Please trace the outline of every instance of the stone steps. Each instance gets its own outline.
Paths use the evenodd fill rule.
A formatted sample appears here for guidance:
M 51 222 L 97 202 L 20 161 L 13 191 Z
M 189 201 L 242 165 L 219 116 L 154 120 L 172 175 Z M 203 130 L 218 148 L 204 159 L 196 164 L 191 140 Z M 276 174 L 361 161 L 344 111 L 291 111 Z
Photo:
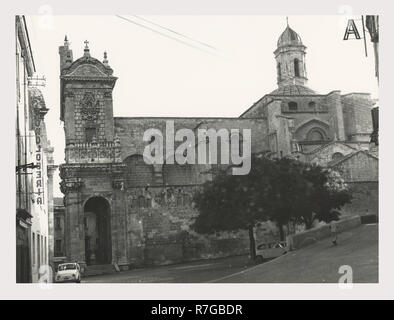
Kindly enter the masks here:
M 94 265 L 86 266 L 85 268 L 85 272 L 83 273 L 83 277 L 93 276 L 107 274 L 115 273 L 116 271 L 115 267 L 111 264 L 104 264 L 102 265 Z

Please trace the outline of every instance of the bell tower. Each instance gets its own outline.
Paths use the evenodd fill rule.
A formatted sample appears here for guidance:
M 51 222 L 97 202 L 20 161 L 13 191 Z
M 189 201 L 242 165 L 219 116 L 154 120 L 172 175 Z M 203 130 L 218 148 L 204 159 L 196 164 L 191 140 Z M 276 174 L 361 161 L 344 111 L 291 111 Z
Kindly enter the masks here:
M 67 148 L 73 146 L 82 144 L 89 145 L 110 143 L 114 142 L 114 131 L 113 108 L 112 92 L 117 78 L 113 76 L 113 71 L 108 63 L 107 53 L 104 51 L 104 57 L 102 62 L 90 56 L 89 42 L 85 41 L 84 53 L 82 57 L 74 61 L 72 51 L 69 47 L 69 42 L 66 36 L 63 46 L 59 46 L 61 77 L 61 103 L 60 118 L 64 123 L 66 150 L 66 163 L 67 161 Z
M 120 143 L 114 132 L 113 103 L 112 92 L 117 79 L 108 63 L 108 57 L 105 51 L 102 62 L 91 56 L 88 41 L 84 41 L 84 52 L 82 57 L 74 60 L 69 41 L 66 36 L 63 46 L 59 46 L 60 62 L 60 119 L 64 122 L 65 140 L 65 163 L 60 166 L 61 190 L 64 195 L 65 213 L 65 253 L 69 261 L 77 261 L 83 266 L 92 263 L 106 263 L 126 261 L 127 254 L 126 241 L 117 236 L 125 234 L 124 211 L 125 195 L 122 188 L 125 165 L 121 162 Z M 96 233 L 87 227 L 88 221 L 96 221 Z M 95 256 L 96 251 L 101 254 Z
M 306 85 L 307 79 L 305 60 L 306 48 L 303 44 L 299 35 L 287 25 L 286 28 L 279 38 L 277 44 L 277 48 L 274 53 L 277 65 L 277 81 L 279 88 L 288 85 Z

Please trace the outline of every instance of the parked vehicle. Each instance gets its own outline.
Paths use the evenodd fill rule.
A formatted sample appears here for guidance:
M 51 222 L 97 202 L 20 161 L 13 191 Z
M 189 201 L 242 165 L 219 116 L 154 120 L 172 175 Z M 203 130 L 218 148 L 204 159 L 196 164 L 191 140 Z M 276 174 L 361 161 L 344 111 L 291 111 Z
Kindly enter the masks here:
M 289 251 L 288 248 L 287 243 L 284 241 L 279 241 L 277 242 L 263 243 L 257 246 L 256 253 L 256 260 L 259 262 L 263 262 L 266 260 L 275 258 L 287 253 Z
M 80 283 L 81 279 L 81 273 L 79 264 L 75 262 L 76 263 L 63 263 L 58 265 L 57 274 L 56 272 L 55 282 L 73 282 Z

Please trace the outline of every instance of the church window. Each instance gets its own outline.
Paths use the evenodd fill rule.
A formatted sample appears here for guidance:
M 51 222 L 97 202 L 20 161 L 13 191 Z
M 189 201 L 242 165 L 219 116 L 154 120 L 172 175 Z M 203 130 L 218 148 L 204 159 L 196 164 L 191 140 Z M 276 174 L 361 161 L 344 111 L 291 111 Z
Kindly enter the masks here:
M 320 130 L 316 128 L 313 129 L 308 132 L 307 136 L 307 140 L 310 141 L 321 141 L 325 140 L 324 137 L 325 137 L 324 133 Z
M 143 196 L 139 196 L 138 199 L 138 208 L 142 208 L 146 207 L 146 200 Z
M 338 160 L 344 157 L 344 156 L 343 154 L 339 152 L 335 152 L 332 156 L 332 160 Z
M 184 194 L 183 197 L 183 205 L 186 206 L 190 206 L 191 204 L 191 196 L 188 194 Z
M 61 224 L 60 217 L 55 217 L 55 229 L 57 230 L 61 229 Z
M 316 105 L 317 104 L 313 101 L 311 101 L 311 103 L 310 101 L 308 105 L 310 109 L 315 109 Z
M 96 128 L 94 127 L 86 127 L 85 130 L 85 138 L 87 143 L 92 142 L 93 139 L 96 134 Z
M 278 81 L 281 81 L 281 65 L 279 62 L 277 65 L 277 73 Z
M 289 102 L 288 105 L 289 111 L 297 111 L 298 107 L 298 104 L 295 102 Z
M 294 59 L 294 73 L 296 77 L 299 77 L 300 75 L 299 65 L 299 61 L 296 57 L 296 59 Z
M 62 254 L 62 240 L 58 239 L 56 239 L 55 242 L 55 256 L 61 256 Z
M 179 192 L 176 196 L 176 206 L 182 206 L 183 204 L 183 195 L 180 193 Z

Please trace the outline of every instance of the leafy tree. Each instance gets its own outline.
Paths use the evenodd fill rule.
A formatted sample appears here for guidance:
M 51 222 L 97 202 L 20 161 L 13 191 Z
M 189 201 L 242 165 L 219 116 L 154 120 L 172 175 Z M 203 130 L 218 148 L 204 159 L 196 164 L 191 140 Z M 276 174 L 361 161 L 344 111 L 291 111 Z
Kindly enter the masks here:
M 272 160 L 260 155 L 253 155 L 251 163 L 251 170 L 249 174 L 244 176 L 238 176 L 230 175 L 224 171 L 220 172 L 213 180 L 205 183 L 200 191 L 195 194 L 194 201 L 199 212 L 199 214 L 191 227 L 201 233 L 211 233 L 222 231 L 248 230 L 250 243 L 250 258 L 255 259 L 255 246 L 254 229 L 257 223 L 269 220 L 277 222 L 280 233 L 281 239 L 284 240 L 283 226 L 290 221 L 303 222 L 307 228 L 311 227 L 315 219 L 329 221 L 338 217 L 332 209 L 338 209 L 352 198 L 343 181 L 335 171 L 325 169 L 319 166 L 303 163 L 293 159 L 285 158 Z
M 318 165 L 303 163 L 293 159 L 287 158 L 274 160 L 277 164 L 277 178 L 275 182 L 274 194 L 276 195 L 271 206 L 270 220 L 276 221 L 281 234 L 281 239 L 284 240 L 283 225 L 291 221 L 304 223 L 307 230 L 311 228 L 315 220 L 327 222 L 338 219 L 340 214 L 338 210 L 345 204 L 351 201 L 351 194 L 339 173 L 331 169 L 324 168 Z
M 301 174 L 304 164 L 289 158 L 280 158 L 282 159 L 267 160 L 273 162 L 273 170 L 267 173 L 270 175 L 271 193 L 266 204 L 270 206 L 269 215 L 269 219 L 276 222 L 279 229 L 281 241 L 285 238 L 283 228 L 289 221 L 298 219 L 298 214 L 304 210 L 305 206 L 305 195 L 307 188 L 307 183 Z
M 311 227 L 315 219 L 326 222 L 339 219 L 340 212 L 338 211 L 342 206 L 351 201 L 352 195 L 340 174 L 334 170 L 325 168 L 315 165 L 310 165 L 304 170 L 303 174 L 308 183 L 308 189 L 306 201 L 308 205 L 308 210 L 304 210 L 301 215 L 308 230 Z
M 201 233 L 212 233 L 220 231 L 227 231 L 248 230 L 250 245 L 250 253 L 251 259 L 255 260 L 255 247 L 254 228 L 257 222 L 266 221 L 268 218 L 267 206 L 263 205 L 267 196 L 270 194 L 270 183 L 269 179 L 262 179 L 265 172 L 269 172 L 273 163 L 266 159 L 262 161 L 256 157 L 252 158 L 252 171 L 247 175 L 241 176 L 229 175 L 226 171 L 222 171 L 211 181 L 205 183 L 202 189 L 195 194 L 194 201 L 199 212 L 199 215 L 191 227 Z

